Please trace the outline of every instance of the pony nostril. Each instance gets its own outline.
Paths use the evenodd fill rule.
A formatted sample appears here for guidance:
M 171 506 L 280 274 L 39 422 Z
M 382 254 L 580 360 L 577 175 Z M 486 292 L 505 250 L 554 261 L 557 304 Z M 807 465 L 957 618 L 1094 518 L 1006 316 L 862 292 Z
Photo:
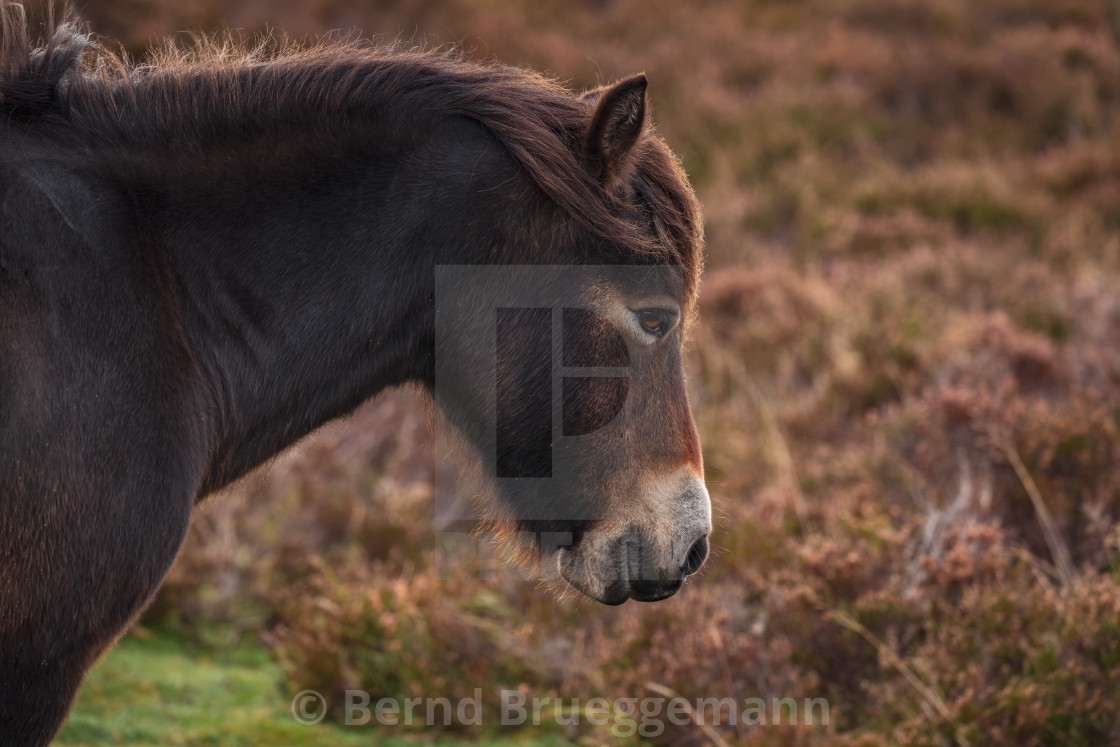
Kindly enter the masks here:
M 709 551 L 707 537 L 702 537 L 692 545 L 687 554 L 682 570 L 683 575 L 688 576 L 698 571 L 705 561 Z

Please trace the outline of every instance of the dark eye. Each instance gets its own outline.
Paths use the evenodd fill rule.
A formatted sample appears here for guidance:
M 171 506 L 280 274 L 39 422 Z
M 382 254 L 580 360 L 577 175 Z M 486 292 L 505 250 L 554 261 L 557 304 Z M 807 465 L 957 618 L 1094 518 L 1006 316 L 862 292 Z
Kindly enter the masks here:
M 639 322 L 642 328 L 648 332 L 661 337 L 669 329 L 670 321 L 669 316 L 663 311 L 655 309 L 645 309 L 637 312 Z

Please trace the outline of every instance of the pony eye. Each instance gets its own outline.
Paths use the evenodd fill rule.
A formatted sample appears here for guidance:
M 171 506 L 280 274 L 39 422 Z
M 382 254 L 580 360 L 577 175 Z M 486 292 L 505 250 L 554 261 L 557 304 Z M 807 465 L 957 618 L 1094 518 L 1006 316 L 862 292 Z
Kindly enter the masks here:
M 652 334 L 660 336 L 666 332 L 668 327 L 668 322 L 666 314 L 661 311 L 653 309 L 647 309 L 638 311 L 638 320 L 643 329 Z

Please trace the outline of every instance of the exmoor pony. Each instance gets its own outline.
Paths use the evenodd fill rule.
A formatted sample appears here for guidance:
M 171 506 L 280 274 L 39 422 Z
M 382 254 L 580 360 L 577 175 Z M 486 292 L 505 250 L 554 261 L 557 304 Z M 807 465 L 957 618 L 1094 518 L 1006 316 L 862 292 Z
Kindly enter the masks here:
M 166 48 L 141 65 L 104 49 L 69 14 L 35 41 L 21 6 L 0 1 L 3 32 L 0 54 L 0 742 L 45 745 L 61 726 L 86 671 L 140 613 L 177 555 L 196 503 L 387 387 L 413 382 L 432 390 L 439 410 L 497 467 L 491 519 L 511 534 L 565 538 L 536 544 L 537 562 L 551 564 L 571 587 L 606 604 L 670 597 L 705 561 L 712 518 L 697 434 L 686 397 L 681 347 L 694 307 L 703 254 L 700 209 L 678 163 L 646 121 L 646 77 L 639 75 L 578 95 L 527 70 L 467 62 L 451 53 L 404 51 L 351 42 L 247 48 L 205 39 L 186 52 Z M 562 309 L 493 306 L 486 283 L 460 288 L 436 310 L 435 277 L 445 267 L 537 267 L 545 280 L 568 266 L 585 270 Z M 435 353 L 438 327 L 490 331 L 456 336 L 441 359 Z M 499 362 L 477 371 L 465 362 L 491 349 Z M 551 353 L 554 330 L 564 349 L 561 362 Z

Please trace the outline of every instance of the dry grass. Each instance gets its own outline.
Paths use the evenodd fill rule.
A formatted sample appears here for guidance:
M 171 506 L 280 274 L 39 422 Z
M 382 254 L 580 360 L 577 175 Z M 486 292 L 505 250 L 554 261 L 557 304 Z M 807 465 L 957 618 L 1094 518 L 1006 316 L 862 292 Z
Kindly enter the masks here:
M 676 3 L 660 0 L 358 2 L 329 0 L 273 8 L 257 1 L 90 1 L 88 13 L 100 29 L 136 48 L 152 34 L 184 28 L 283 26 L 294 33 L 345 27 L 465 45 L 474 54 L 553 71 L 578 86 L 645 69 L 660 130 L 682 155 L 706 208 L 710 259 L 701 294 L 702 319 L 690 347 L 691 389 L 717 514 L 716 551 L 705 574 L 667 602 L 610 609 L 553 599 L 528 582 L 433 577 L 430 450 L 422 404 L 406 393 L 376 403 L 204 510 L 152 617 L 176 617 L 200 631 L 247 631 L 262 635 L 289 672 L 288 688 L 353 686 L 400 695 L 507 685 L 572 697 L 649 695 L 649 685 L 687 697 L 828 697 L 830 727 L 688 727 L 660 736 L 660 741 L 789 744 L 1099 744 L 1120 740 L 1115 694 L 1120 686 L 1120 218 L 1120 15 L 1100 0 L 824 0 Z

